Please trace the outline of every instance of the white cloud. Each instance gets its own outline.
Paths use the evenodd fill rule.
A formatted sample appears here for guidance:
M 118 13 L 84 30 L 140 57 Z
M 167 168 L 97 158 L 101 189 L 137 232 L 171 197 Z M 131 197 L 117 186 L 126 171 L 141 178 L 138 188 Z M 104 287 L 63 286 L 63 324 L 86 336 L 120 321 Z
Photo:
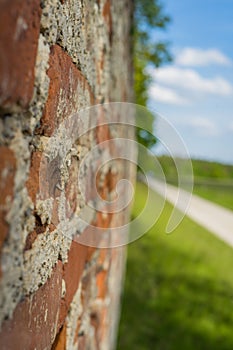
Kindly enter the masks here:
M 214 122 L 209 119 L 201 117 L 198 117 L 190 119 L 189 124 L 198 130 L 200 134 L 208 136 L 215 136 L 219 134 L 219 130 L 217 126 Z
M 232 61 L 225 55 L 220 51 L 216 49 L 211 49 L 203 50 L 203 49 L 187 47 L 187 48 L 182 49 L 178 54 L 176 58 L 176 62 L 178 65 L 187 66 L 204 66 L 212 64 L 225 65 L 231 65 Z
M 190 114 L 186 117 L 176 116 L 175 121 L 173 121 L 175 124 L 188 127 L 195 131 L 199 136 L 215 136 L 220 135 L 221 131 L 218 126 L 214 121 L 209 118 L 205 116 L 197 116 Z
M 173 90 L 162 86 L 158 84 L 155 84 L 154 86 L 153 84 L 149 90 L 150 99 L 151 98 L 155 101 L 159 102 L 172 104 L 177 105 L 184 105 L 188 103 L 189 101 L 182 97 L 177 93 Z
M 190 69 L 184 69 L 172 66 L 168 67 L 164 67 L 157 70 L 154 70 L 152 74 L 153 74 L 155 81 L 160 82 L 158 83 L 180 88 L 186 91 L 189 90 L 203 94 L 203 93 L 210 94 L 222 95 L 228 96 L 233 94 L 233 87 L 228 81 L 221 77 L 207 78 L 202 77 L 201 75 L 194 70 Z
M 233 131 L 233 123 L 232 121 L 229 125 L 230 132 L 231 131 Z

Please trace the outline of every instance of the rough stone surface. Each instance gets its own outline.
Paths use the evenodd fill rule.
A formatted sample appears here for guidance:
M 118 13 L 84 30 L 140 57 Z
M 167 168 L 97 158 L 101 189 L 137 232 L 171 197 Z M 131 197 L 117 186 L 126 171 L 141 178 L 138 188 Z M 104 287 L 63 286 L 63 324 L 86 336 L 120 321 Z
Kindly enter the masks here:
M 1 107 L 10 110 L 10 111 L 28 107 L 33 95 L 34 81 L 34 68 L 35 64 L 40 26 L 40 21 L 41 9 L 39 0 L 26 1 L 14 0 L 2 0 L 0 3 L 0 74 L 1 78 L 0 83 L 0 101 Z
M 0 200 L 0 252 L 3 243 L 7 235 L 9 228 L 9 222 L 7 222 L 7 214 L 10 208 L 13 199 L 14 185 L 14 179 L 16 168 L 16 160 L 13 152 L 9 148 L 2 146 L 0 149 L 0 191 L 1 195 Z
M 54 269 L 52 276 L 46 282 L 37 292 L 36 294 L 26 298 L 18 304 L 14 312 L 13 318 L 4 322 L 2 326 L 2 330 L 0 340 L 0 346 L 2 350 L 29 349 L 36 349 L 41 350 L 50 348 L 56 336 L 56 328 L 58 320 L 62 286 L 62 263 L 58 262 Z
M 125 248 L 104 249 L 80 244 L 89 240 L 97 245 L 102 243 L 102 236 L 97 235 L 97 228 L 104 230 L 127 222 L 128 210 L 116 214 L 103 211 L 109 208 L 105 201 L 99 211 L 87 210 L 86 203 L 92 205 L 96 203 L 97 193 L 102 200 L 109 201 L 116 199 L 116 183 L 123 178 L 131 178 L 133 174 L 132 166 L 120 160 L 104 162 L 118 155 L 114 145 L 105 143 L 115 137 L 128 137 L 128 132 L 117 126 L 99 125 L 111 121 L 111 113 L 104 113 L 103 102 L 132 101 L 132 80 L 130 48 L 131 0 L 25 0 L 1 0 L 0 8 L 0 213 L 0 349 L 42 350 L 47 349 L 66 350 L 79 349 L 114 349 L 118 317 L 118 308 L 124 270 Z M 74 139 L 75 129 L 81 133 L 89 129 L 78 139 Z M 98 110 L 89 109 L 93 104 L 100 104 Z M 111 238 L 107 237 L 108 244 Z
M 71 59 L 58 45 L 54 45 L 51 49 L 49 64 L 49 68 L 47 72 L 50 82 L 48 97 L 41 121 L 40 133 L 46 136 L 51 136 L 58 127 L 59 124 L 66 118 L 84 108 L 93 104 L 94 98 L 86 80 L 82 75 L 80 71 L 76 68 Z
M 75 242 L 72 242 L 71 247 L 69 251 L 67 263 L 64 266 L 63 280 L 65 285 L 65 292 L 62 301 L 59 320 L 59 325 L 63 324 L 74 296 L 78 288 L 87 259 L 87 247 L 79 244 Z

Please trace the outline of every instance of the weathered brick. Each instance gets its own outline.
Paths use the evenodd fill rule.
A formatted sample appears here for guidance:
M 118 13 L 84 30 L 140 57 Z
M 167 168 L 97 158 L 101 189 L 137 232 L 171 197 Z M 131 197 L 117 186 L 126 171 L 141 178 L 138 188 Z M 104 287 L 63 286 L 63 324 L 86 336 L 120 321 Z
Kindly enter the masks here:
M 67 202 L 66 215 L 70 218 L 76 210 L 78 202 L 78 161 L 77 159 L 73 157 L 71 161 L 71 164 L 69 168 L 69 180 L 66 186 L 65 190 Z
M 60 46 L 54 45 L 51 49 L 49 64 L 49 68 L 47 73 L 50 79 L 50 82 L 48 98 L 45 106 L 44 113 L 41 120 L 41 125 L 38 132 L 50 137 L 63 120 L 73 114 L 78 112 L 82 108 L 90 106 L 94 103 L 94 98 L 88 83 L 81 73 L 74 64 L 69 56 L 64 52 Z
M 103 266 L 106 261 L 108 261 L 111 256 L 111 253 L 112 249 L 108 248 L 103 248 L 99 249 L 98 265 Z
M 1 253 L 1 248 L 4 241 L 7 235 L 9 227 L 6 218 L 7 213 L 10 208 L 11 203 L 13 199 L 14 187 L 14 180 L 16 169 L 16 160 L 13 151 L 6 147 L 2 146 L 0 149 L 0 190 L 1 194 L 0 199 L 0 251 Z
M 80 282 L 81 277 L 83 273 L 85 264 L 87 259 L 87 246 L 82 245 L 77 243 L 73 240 L 69 253 L 68 258 L 68 262 L 64 266 L 63 278 L 65 282 L 66 290 L 65 296 L 62 300 L 59 319 L 59 327 L 62 325 L 68 312 L 70 304 L 72 300 Z
M 56 198 L 60 196 L 60 190 L 58 190 L 57 186 L 60 182 L 60 162 L 59 157 L 54 158 L 50 163 L 47 159 L 42 153 L 38 151 L 33 151 L 31 157 L 31 161 L 29 175 L 26 184 L 27 189 L 30 196 L 35 205 L 37 196 L 38 194 L 40 199 L 44 200 L 50 197 Z
M 59 261 L 55 267 L 51 277 L 39 290 L 29 297 L 27 297 L 20 303 L 19 303 L 14 312 L 13 319 L 5 321 L 2 326 L 0 337 L 0 346 L 1 350 L 12 350 L 21 349 L 26 350 L 39 349 L 37 350 L 49 349 L 54 341 L 56 334 L 62 289 L 62 263 Z
M 51 350 L 67 350 L 66 347 L 66 324 L 64 324 L 57 336 L 54 342 Z
M 112 38 L 112 22 L 111 5 L 111 0 L 106 0 L 106 1 L 103 7 L 103 11 L 102 14 L 105 20 L 108 27 L 110 42 L 111 44 Z
M 108 288 L 107 281 L 107 276 L 108 272 L 106 270 L 102 270 L 97 274 L 96 281 L 98 289 L 98 294 L 97 296 L 102 299 L 106 297 L 107 292 Z
M 28 179 L 26 183 L 26 186 L 29 194 L 34 204 L 36 201 L 36 195 L 38 194 L 39 190 L 39 177 L 40 171 L 39 173 L 42 156 L 42 153 L 37 151 L 35 152 L 33 152 L 31 156 L 31 162 L 29 174 Z
M 122 95 L 126 100 L 131 88 L 129 81 L 130 65 L 128 41 L 129 13 L 127 7 L 128 1 L 96 0 L 97 6 L 90 7 L 89 1 L 63 0 L 56 1 L 24 0 L 0 0 L 0 20 L 3 25 L 0 35 L 0 73 L 4 78 L 0 83 L 0 104 L 5 109 L 13 110 L 20 109 L 20 119 L 15 113 L 11 117 L 11 138 L 7 136 L 9 132 L 9 125 L 3 124 L 4 136 L 13 149 L 19 140 L 28 154 L 32 148 L 31 159 L 23 155 L 22 149 L 17 150 L 17 155 L 25 158 L 18 162 L 17 183 L 23 189 L 28 167 L 29 173 L 26 187 L 34 205 L 33 213 L 26 191 L 16 192 L 12 208 L 17 208 L 21 194 L 22 212 L 12 224 L 8 234 L 15 233 L 5 241 L 3 261 L 15 262 L 10 255 L 18 256 L 22 267 L 17 278 L 4 274 L 1 281 L 6 287 L 4 293 L 9 296 L 9 315 L 13 314 L 13 318 L 4 321 L 0 335 L 0 349 L 13 349 L 38 350 L 46 349 L 65 350 L 76 348 L 80 350 L 91 349 L 111 349 L 109 336 L 110 322 L 114 325 L 119 293 L 118 281 L 121 280 L 122 266 L 118 264 L 119 254 L 111 249 L 102 249 L 89 247 L 73 242 L 68 253 L 70 242 L 56 234 L 55 227 L 62 218 L 69 218 L 83 203 L 79 203 L 78 174 L 80 164 L 87 149 L 96 143 L 100 145 L 100 151 L 90 164 L 91 171 L 84 175 L 86 183 L 83 187 L 87 201 L 96 198 L 94 182 L 101 197 L 106 200 L 112 200 L 116 183 L 124 173 L 122 164 L 116 164 L 114 173 L 110 168 L 104 167 L 95 179 L 95 170 L 103 162 L 102 154 L 117 155 L 114 146 L 106 146 L 105 142 L 115 135 L 124 136 L 124 132 L 119 128 L 100 125 L 90 135 L 86 135 L 71 151 L 65 159 L 63 139 L 56 138 L 51 153 L 44 162 L 41 152 L 52 134 L 74 113 L 78 113 L 96 102 L 122 101 Z M 115 223 L 119 224 L 124 222 L 124 216 L 98 212 L 91 225 L 79 236 L 87 242 L 99 246 L 104 238 L 93 226 L 103 227 L 103 231 Z M 32 104 L 28 110 L 33 91 L 35 57 L 39 30 L 40 2 L 43 9 L 36 73 L 36 93 Z M 42 110 L 43 112 L 35 137 L 20 140 L 26 132 L 26 125 L 35 126 Z M 92 125 L 92 117 L 100 123 L 109 122 L 109 115 L 105 115 L 99 107 L 99 113 L 92 113 L 88 122 Z M 14 165 L 5 187 L 13 191 L 14 173 L 16 165 Z M 0 223 L 6 224 L 1 231 L 4 239 L 7 235 L 6 210 L 0 218 Z M 59 135 L 68 135 L 72 129 L 67 122 Z M 2 59 L 2 44 L 7 45 L 4 54 L 9 62 L 9 67 Z M 10 203 L 13 192 L 9 192 L 3 204 Z M 76 126 L 81 129 L 84 121 L 81 114 Z M 29 296 L 24 295 L 32 290 L 37 292 Z M 63 233 L 66 237 L 66 225 L 62 225 Z M 23 245 L 26 232 L 28 233 L 23 252 Z M 46 280 L 57 262 L 50 279 Z M 15 294 L 20 302 L 16 307 Z M 15 48 L 11 42 L 15 34 Z M 65 198 L 60 192 L 63 185 Z M 18 227 L 22 227 L 22 232 L 18 232 Z M 32 288 L 35 280 L 36 289 Z M 46 233 L 50 229 L 51 235 Z
M 25 248 L 24 247 L 25 251 L 31 249 L 34 241 L 35 241 L 37 237 L 37 233 L 34 229 L 33 231 L 29 233 L 26 239 Z
M 28 179 L 26 183 L 26 187 L 31 198 L 34 204 L 34 209 L 36 206 L 36 202 L 37 198 L 43 200 L 47 199 L 51 197 L 56 198 L 60 196 L 61 191 L 57 189 L 56 185 L 59 183 L 60 176 L 59 165 L 54 165 L 54 161 L 48 163 L 47 159 L 38 151 L 33 151 L 31 157 L 31 161 Z M 31 249 L 32 244 L 36 238 L 37 234 L 43 233 L 46 229 L 46 225 L 43 225 L 40 218 L 34 210 L 35 220 L 35 230 L 29 234 L 26 241 L 25 250 Z M 59 222 L 58 217 L 58 204 L 55 199 L 53 203 L 52 218 L 52 222 L 49 226 L 49 230 L 53 231 L 55 227 Z
M 108 336 L 109 326 L 110 326 L 108 322 L 108 307 L 106 307 L 106 305 L 100 303 L 94 307 L 92 312 L 91 315 L 91 323 L 95 330 L 95 340 L 96 346 L 98 349 L 98 344 L 102 344 L 104 342 L 104 338 L 106 339 Z
M 29 0 L 25 1 L 17 0 L 2 0 L 0 3 L 0 77 L 0 103 L 1 107 L 11 110 L 20 108 L 24 108 L 28 106 L 33 95 L 34 79 L 34 69 L 37 51 L 40 23 L 41 8 L 40 7 L 40 0 Z
M 96 252 L 97 248 L 95 247 L 90 246 L 88 247 L 87 248 L 87 261 L 90 261 L 94 253 Z
M 110 225 L 113 215 L 112 213 L 107 213 L 97 212 L 96 215 L 96 219 L 95 223 L 96 227 L 98 227 L 103 229 L 107 229 L 111 226 Z
M 104 124 L 104 120 L 100 120 L 100 123 L 104 125 L 97 126 L 95 132 L 96 130 L 96 138 L 97 142 L 101 145 L 101 143 L 110 139 L 110 135 L 109 128 L 107 124 Z

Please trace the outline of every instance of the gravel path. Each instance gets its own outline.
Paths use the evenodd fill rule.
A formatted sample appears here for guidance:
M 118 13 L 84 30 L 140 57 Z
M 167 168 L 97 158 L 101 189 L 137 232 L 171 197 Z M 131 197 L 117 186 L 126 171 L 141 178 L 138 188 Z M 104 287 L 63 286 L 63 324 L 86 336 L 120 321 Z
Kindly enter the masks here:
M 178 192 L 186 201 L 190 194 L 185 191 L 177 188 L 171 185 L 164 185 L 159 181 L 149 177 L 148 182 L 151 189 L 154 190 L 161 195 L 166 196 L 166 200 L 174 205 L 183 212 L 185 211 L 186 215 L 196 222 L 207 229 L 214 234 L 219 238 L 228 244 L 233 247 L 233 211 L 224 208 L 205 199 L 203 199 L 198 196 L 193 194 L 190 200 L 188 208 L 187 207 L 182 201 L 177 204 Z

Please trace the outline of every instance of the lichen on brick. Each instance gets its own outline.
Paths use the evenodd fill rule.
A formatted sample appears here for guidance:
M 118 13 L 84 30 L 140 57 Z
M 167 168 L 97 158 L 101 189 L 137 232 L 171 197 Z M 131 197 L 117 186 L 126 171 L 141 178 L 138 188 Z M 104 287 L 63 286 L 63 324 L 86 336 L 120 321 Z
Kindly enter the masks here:
M 110 349 L 113 343 L 116 323 L 116 310 L 119 303 L 120 286 L 123 266 L 122 254 L 79 245 L 73 241 L 85 236 L 90 227 L 94 230 L 94 225 L 106 228 L 112 225 L 125 222 L 126 214 L 111 215 L 95 211 L 96 199 L 95 186 L 103 200 L 111 200 L 115 198 L 114 186 L 121 177 L 130 175 L 130 169 L 121 162 L 107 162 L 115 152 L 103 144 L 106 140 L 120 136 L 127 136 L 123 129 L 107 125 L 98 127 L 98 123 L 111 121 L 111 113 L 103 115 L 101 107 L 92 113 L 88 109 L 92 104 L 113 101 L 123 101 L 131 97 L 131 64 L 129 38 L 130 20 L 130 0 L 111 1 L 107 0 L 40 0 L 30 3 L 35 12 L 26 11 L 19 15 L 13 26 L 16 39 L 25 34 L 23 45 L 33 49 L 22 51 L 21 45 L 19 60 L 17 55 L 10 58 L 9 65 L 17 60 L 23 68 L 28 67 L 29 76 L 23 69 L 19 86 L 27 86 L 27 92 L 16 89 L 17 94 L 3 106 L 0 112 L 0 144 L 13 154 L 15 161 L 11 192 L 4 204 L 4 222 L 7 228 L 1 252 L 0 303 L 0 321 L 5 332 L 0 337 L 0 342 L 7 335 L 7 350 L 16 349 L 14 344 L 27 350 L 31 348 L 50 349 L 60 326 L 65 337 L 67 349 L 79 348 Z M 19 2 L 13 1 L 6 6 L 12 6 L 12 14 L 15 6 L 19 9 Z M 96 168 L 106 161 L 105 165 L 99 169 L 99 175 L 95 178 Z M 20 59 L 23 52 L 23 57 L 29 58 L 30 66 Z M 26 26 L 36 24 L 30 32 Z M 41 12 L 40 33 L 38 19 Z M 80 166 L 85 158 L 85 167 Z M 32 12 L 35 16 L 35 23 L 31 16 Z

